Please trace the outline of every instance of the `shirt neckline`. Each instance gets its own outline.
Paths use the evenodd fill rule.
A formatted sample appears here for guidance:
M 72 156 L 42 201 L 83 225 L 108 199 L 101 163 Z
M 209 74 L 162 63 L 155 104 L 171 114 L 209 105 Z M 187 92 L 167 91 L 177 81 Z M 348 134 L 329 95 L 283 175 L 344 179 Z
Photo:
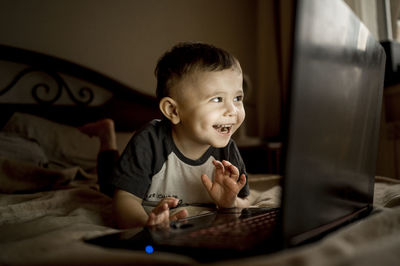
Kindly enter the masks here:
M 194 160 L 187 157 L 180 151 L 173 140 L 172 135 L 172 130 L 171 126 L 168 127 L 168 139 L 171 144 L 172 147 L 172 151 L 176 154 L 179 159 L 187 164 L 195 166 L 203 164 L 208 160 L 215 148 L 211 146 L 207 149 L 203 155 L 198 159 Z

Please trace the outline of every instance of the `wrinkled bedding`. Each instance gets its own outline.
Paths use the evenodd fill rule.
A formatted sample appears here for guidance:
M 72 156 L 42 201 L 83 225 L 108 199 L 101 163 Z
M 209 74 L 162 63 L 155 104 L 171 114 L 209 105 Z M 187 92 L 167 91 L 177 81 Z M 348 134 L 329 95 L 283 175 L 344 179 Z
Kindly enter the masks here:
M 96 176 L 92 171 L 95 167 L 98 142 L 83 135 L 77 129 L 54 123 L 34 116 L 16 113 L 3 129 L 8 134 L 16 134 L 34 142 L 29 144 L 37 153 L 41 153 L 43 160 L 36 162 L 38 157 L 34 155 L 33 160 L 0 155 L 0 265 L 94 265 L 157 264 L 195 264 L 194 259 L 181 255 L 162 253 L 147 254 L 143 251 L 134 251 L 115 249 L 108 249 L 88 244 L 83 240 L 118 231 L 112 217 L 112 199 L 98 191 Z M 379 212 L 363 220 L 346 226 L 317 242 L 297 248 L 283 251 L 279 253 L 214 263 L 218 265 L 387 265 L 397 265 L 400 260 L 400 181 L 376 176 L 374 204 Z M 280 205 L 280 176 L 250 175 L 249 182 L 251 190 L 250 199 L 253 206 L 272 207 Z M 194 215 L 205 210 L 190 207 L 189 214 Z M 46 162 L 48 167 L 43 169 L 42 162 Z M 21 144 L 20 139 L 15 139 L 15 144 Z M 28 147 L 24 139 L 23 148 Z M 126 138 L 125 142 L 130 138 L 130 132 Z M 10 144 L 8 140 L 2 143 Z M 43 147 L 43 154 L 39 151 Z
M 118 231 L 112 218 L 111 205 L 111 198 L 99 192 L 94 178 L 89 175 L 82 174 L 83 170 L 70 169 L 67 175 L 69 179 L 63 180 L 50 190 L 45 186 L 31 187 L 29 192 L 5 193 L 0 194 L 0 265 L 86 264 L 100 264 L 107 265 L 168 263 L 173 264 L 196 264 L 191 258 L 180 255 L 161 253 L 149 255 L 142 251 L 133 251 L 104 248 L 87 244 L 82 240 Z M 400 187 L 399 181 L 378 177 L 376 179 L 374 205 L 381 211 L 357 223 L 351 224 L 315 243 L 275 254 L 234 260 L 229 262 L 229 265 L 394 265 L 400 261 Z M 272 206 L 279 205 L 280 186 L 276 176 L 250 177 L 251 201 L 255 206 Z M 59 173 L 58 178 L 65 178 L 65 173 Z M 268 188 L 264 193 L 259 188 Z M 228 263 L 224 261 L 215 264 Z M 0 177 L 4 177 L 3 171 Z

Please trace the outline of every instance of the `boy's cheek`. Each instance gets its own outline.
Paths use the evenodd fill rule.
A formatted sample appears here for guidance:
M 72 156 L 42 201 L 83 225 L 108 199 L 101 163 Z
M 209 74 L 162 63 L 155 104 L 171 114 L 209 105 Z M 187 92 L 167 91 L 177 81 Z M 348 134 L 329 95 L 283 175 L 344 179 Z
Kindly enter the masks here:
M 239 126 L 242 124 L 245 119 L 246 114 L 245 113 L 244 108 L 242 113 L 241 111 L 241 114 L 239 116 L 240 123 Z
M 239 115 L 244 119 L 246 115 L 246 114 L 243 104 L 238 110 Z

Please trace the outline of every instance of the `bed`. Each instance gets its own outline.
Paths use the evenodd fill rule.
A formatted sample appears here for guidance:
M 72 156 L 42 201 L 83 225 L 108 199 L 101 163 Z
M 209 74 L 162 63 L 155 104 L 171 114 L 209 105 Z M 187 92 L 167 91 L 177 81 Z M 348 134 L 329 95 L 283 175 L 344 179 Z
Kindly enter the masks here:
M 96 172 L 96 158 L 99 147 L 99 141 L 80 132 L 78 126 L 103 118 L 114 119 L 117 132 L 118 149 L 122 150 L 134 131 L 151 119 L 160 117 L 155 98 L 141 93 L 99 73 L 67 61 L 34 52 L 6 46 L 0 46 L 0 170 L 0 265 L 52 265 L 69 264 L 89 265 L 96 264 L 111 265 L 134 264 L 194 264 L 198 263 L 189 257 L 167 253 L 147 254 L 147 252 L 105 248 L 85 243 L 86 239 L 120 231 L 113 220 L 111 207 L 112 199 L 99 191 Z M 363 220 L 346 226 L 314 243 L 273 254 L 219 262 L 214 264 L 246 265 L 396 265 L 400 260 L 400 180 L 376 176 L 374 204 L 379 212 Z M 251 201 L 254 206 L 279 206 L 280 176 L 261 174 L 250 174 Z

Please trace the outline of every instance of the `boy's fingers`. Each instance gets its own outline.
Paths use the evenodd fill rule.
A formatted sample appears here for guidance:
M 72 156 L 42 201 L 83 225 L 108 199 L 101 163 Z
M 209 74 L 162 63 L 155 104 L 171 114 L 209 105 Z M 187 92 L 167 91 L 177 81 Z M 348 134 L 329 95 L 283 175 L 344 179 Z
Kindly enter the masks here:
M 145 224 L 150 225 L 154 225 L 160 223 L 160 218 L 162 221 L 162 216 L 164 212 L 167 212 L 168 215 L 166 216 L 169 216 L 169 209 L 172 207 L 176 207 L 178 204 L 179 200 L 175 198 L 171 197 L 170 197 L 162 199 L 159 204 L 153 209 L 149 215 L 148 222 Z
M 206 187 L 207 191 L 210 191 L 212 187 L 212 183 L 208 176 L 206 174 L 202 174 L 201 177 L 202 182 L 205 187 Z
M 165 202 L 161 202 L 160 204 L 153 209 L 151 213 L 154 213 L 152 214 L 158 215 L 163 212 L 169 209 L 168 204 Z
M 239 190 L 243 188 L 244 187 L 246 182 L 246 178 L 245 174 L 242 174 L 239 179 L 240 180 L 229 179 L 225 179 L 224 182 L 225 186 L 226 186 L 233 191 Z
M 165 203 L 166 203 L 168 207 L 176 207 L 178 205 L 179 201 L 177 198 L 172 197 L 168 197 L 166 198 L 165 198 L 161 201 Z
M 223 174 L 225 170 L 224 166 L 220 161 L 216 160 L 214 160 L 213 163 L 216 168 L 216 172 L 217 176 L 219 174 Z
M 157 216 L 153 213 L 150 213 L 149 216 L 149 221 L 154 221 L 156 217 Z
M 229 161 L 225 160 L 223 160 L 222 163 L 225 167 L 229 167 L 231 164 Z
M 225 179 L 224 182 L 224 186 L 228 188 L 230 189 L 228 190 L 235 191 L 237 187 L 237 186 L 236 182 L 231 179 Z
M 168 220 L 169 216 L 169 208 L 167 203 L 163 203 L 165 204 L 162 204 L 153 209 L 151 213 L 149 213 L 149 215 L 148 219 L 146 223 L 147 226 L 152 226 L 161 224 L 170 221 Z
M 176 220 L 186 218 L 188 215 L 188 213 L 186 209 L 184 209 L 180 211 L 172 216 L 171 216 L 170 220 Z
M 238 169 L 234 165 L 230 165 L 229 167 L 230 173 L 231 171 L 231 176 L 232 178 L 236 178 L 236 180 L 239 176 L 239 174 L 240 174 Z
M 239 176 L 239 170 L 232 164 L 228 161 L 224 160 L 223 159 L 222 163 L 227 171 L 228 169 L 230 173 L 230 177 L 232 178 L 236 178 L 236 180 Z
M 244 187 L 246 183 L 246 175 L 244 174 L 243 173 L 240 177 L 238 182 L 237 182 L 240 187 L 240 189 Z
M 156 214 L 152 213 L 150 213 L 148 219 L 146 223 L 147 226 L 152 226 L 156 225 L 157 221 L 156 222 L 157 218 Z
M 170 207 L 176 207 L 179 201 L 178 199 L 171 197 L 170 197 L 162 199 L 159 204 L 153 209 L 151 213 L 149 213 L 148 219 L 146 223 L 146 226 L 150 226 L 159 225 L 168 227 L 169 225 L 169 221 L 171 220 L 175 220 L 185 218 L 189 215 L 186 209 L 184 209 L 178 212 L 170 217 L 169 215 L 169 211 Z M 204 176 L 208 179 L 206 175 Z

